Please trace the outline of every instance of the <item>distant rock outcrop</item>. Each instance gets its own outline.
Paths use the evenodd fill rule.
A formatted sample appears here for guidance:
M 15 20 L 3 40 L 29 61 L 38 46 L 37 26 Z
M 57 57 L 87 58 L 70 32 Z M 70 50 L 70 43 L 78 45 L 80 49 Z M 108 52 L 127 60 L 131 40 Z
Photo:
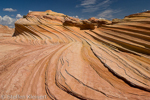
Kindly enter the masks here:
M 15 31 L 12 37 L 1 39 L 0 40 L 0 95 L 10 95 L 14 96 L 16 95 L 25 96 L 24 99 L 29 99 L 37 100 L 42 98 L 46 100 L 150 100 L 150 26 L 150 12 L 145 12 L 127 16 L 122 20 L 117 19 L 112 21 L 101 19 L 91 18 L 87 20 L 82 20 L 65 15 L 61 13 L 57 13 L 50 10 L 43 12 L 31 12 L 27 14 L 27 16 L 16 21 L 15 26 Z M 32 95 L 27 98 L 28 95 Z
M 112 22 L 108 20 L 104 19 L 99 19 L 92 17 L 88 19 L 91 23 L 94 23 L 94 25 L 99 27 L 104 25 L 108 25 L 112 24 Z
M 132 20 L 130 21 L 142 19 L 150 18 L 150 11 L 146 11 L 141 13 L 132 14 L 128 16 L 124 16 L 126 17 L 123 19 L 128 20 Z
M 0 37 L 9 37 L 13 35 L 14 31 L 14 29 L 7 27 L 9 26 L 0 25 Z

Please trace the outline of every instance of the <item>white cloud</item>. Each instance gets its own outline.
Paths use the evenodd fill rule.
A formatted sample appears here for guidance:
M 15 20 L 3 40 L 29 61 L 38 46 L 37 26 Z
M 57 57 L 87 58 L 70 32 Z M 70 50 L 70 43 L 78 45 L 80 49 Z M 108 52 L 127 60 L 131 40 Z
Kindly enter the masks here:
M 23 17 L 22 16 L 21 14 L 17 14 L 16 17 L 16 18 L 13 18 L 7 15 L 3 16 L 4 17 L 0 16 L 0 24 L 5 25 L 9 27 L 14 28 L 14 24 L 18 19 L 19 18 Z
M 100 9 L 106 9 L 108 7 L 110 7 L 108 6 L 112 3 L 111 2 L 110 0 L 104 0 L 100 2 L 99 1 L 101 0 L 86 0 L 82 1 L 80 5 L 76 5 L 76 7 L 82 7 L 85 9 L 82 9 L 82 12 L 94 12 Z
M 100 18 L 111 19 L 115 18 L 113 16 L 113 14 L 120 12 L 122 10 L 116 10 L 108 9 L 98 14 L 97 17 Z
M 82 12 L 94 12 L 98 10 L 98 7 L 89 6 L 89 7 L 84 8 L 86 9 L 82 9 Z
M 69 16 L 72 17 L 77 18 L 81 20 L 85 19 L 83 18 L 79 18 L 79 16 L 75 15 L 77 16 Z
M 33 11 L 29 10 L 28 13 L 29 11 L 29 13 Z
M 0 22 L 1 22 L 3 18 L 0 16 Z
M 94 4 L 96 3 L 96 0 L 84 0 L 83 2 L 82 0 L 81 6 L 84 6 Z
M 3 24 L 4 23 L 10 24 L 16 20 L 12 18 L 7 15 L 6 14 L 3 18 L 2 22 L 3 20 Z
M 8 8 L 3 8 L 3 11 L 7 11 L 12 12 L 18 11 L 16 9 Z
M 21 18 L 24 17 L 20 14 L 17 14 L 16 17 L 17 18 Z
M 143 9 L 145 10 L 141 10 L 144 11 L 150 11 L 146 9 Z
M 101 20 L 105 20 L 105 18 L 98 18 Z
M 106 10 L 97 15 L 97 17 L 104 18 L 112 18 L 113 16 L 112 17 L 113 10 Z
M 71 16 L 69 17 L 79 18 L 77 15 L 75 16 Z

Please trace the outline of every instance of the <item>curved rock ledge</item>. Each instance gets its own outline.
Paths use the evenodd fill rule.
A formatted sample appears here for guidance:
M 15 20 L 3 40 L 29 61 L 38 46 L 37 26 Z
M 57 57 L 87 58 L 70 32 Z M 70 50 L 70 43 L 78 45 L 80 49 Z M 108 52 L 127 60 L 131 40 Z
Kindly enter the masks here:
M 129 16 L 124 18 L 125 21 L 118 22 L 114 24 L 107 20 L 99 20 L 91 17 L 89 20 L 82 20 L 49 10 L 45 12 L 31 12 L 24 18 L 19 19 L 15 24 L 15 31 L 12 37 L 0 38 L 0 95 L 16 95 L 25 96 L 29 95 L 38 96 L 46 96 L 45 100 L 114 100 L 150 100 L 150 26 L 150 12 L 145 12 Z M 142 18 L 137 17 L 142 14 Z M 34 98 L 34 100 L 38 100 L 38 98 Z

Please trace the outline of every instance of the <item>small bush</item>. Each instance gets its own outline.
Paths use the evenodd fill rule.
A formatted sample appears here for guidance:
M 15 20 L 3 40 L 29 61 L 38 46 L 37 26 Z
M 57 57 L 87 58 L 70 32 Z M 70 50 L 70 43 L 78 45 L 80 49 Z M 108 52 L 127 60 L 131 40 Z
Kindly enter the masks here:
M 23 18 L 26 18 L 26 15 L 23 15 Z

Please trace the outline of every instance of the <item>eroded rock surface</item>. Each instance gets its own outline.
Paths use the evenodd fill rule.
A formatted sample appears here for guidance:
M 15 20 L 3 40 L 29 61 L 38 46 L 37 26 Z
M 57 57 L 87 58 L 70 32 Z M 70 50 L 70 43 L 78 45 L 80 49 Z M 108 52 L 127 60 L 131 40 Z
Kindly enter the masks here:
M 12 36 L 13 32 L 14 34 L 14 29 L 10 28 L 7 26 L 1 25 L 0 23 L 0 37 L 8 37 Z
M 15 24 L 15 32 L 11 38 L 0 39 L 0 95 L 17 95 L 15 94 L 26 96 L 26 95 L 45 96 L 46 94 L 46 100 L 81 100 L 79 99 L 86 100 L 150 100 L 150 26 L 150 17 L 131 19 L 127 21 L 111 25 L 104 24 L 99 26 L 93 24 L 100 21 L 92 21 L 94 18 L 90 20 L 81 20 L 48 10 L 49 11 L 43 12 L 31 12 L 24 18 L 19 19 Z M 145 14 L 149 16 L 149 11 Z M 33 100 L 39 100 L 37 98 Z

